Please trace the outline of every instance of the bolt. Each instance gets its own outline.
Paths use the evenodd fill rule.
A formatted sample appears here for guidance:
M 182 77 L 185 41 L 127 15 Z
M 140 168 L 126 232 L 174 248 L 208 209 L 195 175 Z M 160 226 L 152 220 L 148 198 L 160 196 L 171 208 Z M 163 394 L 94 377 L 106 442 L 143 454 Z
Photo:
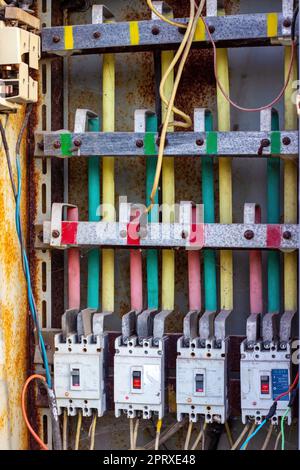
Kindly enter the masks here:
M 158 35 L 160 33 L 160 29 L 156 26 L 154 26 L 151 31 L 153 35 Z
M 291 232 L 287 230 L 288 231 L 284 231 L 282 236 L 284 236 L 282 237 L 286 240 L 290 240 L 292 238 L 292 234 Z
M 80 147 L 82 144 L 81 140 L 79 139 L 75 139 L 74 142 L 73 142 L 76 147 Z
M 99 39 L 101 37 L 101 33 L 99 31 L 95 31 L 93 34 L 93 36 L 95 39 Z
M 254 232 L 251 230 L 246 230 L 244 234 L 245 239 L 250 240 L 254 238 Z
M 138 139 L 137 141 L 136 139 L 136 147 L 141 148 L 144 146 L 144 143 L 142 139 Z
M 38 142 L 37 146 L 39 150 L 44 151 L 44 143 L 42 142 Z
M 292 24 L 292 22 L 290 18 L 285 18 L 283 22 L 283 26 L 286 28 L 289 28 Z
M 61 143 L 59 141 L 55 141 L 53 145 L 54 148 L 57 149 L 61 148 Z
M 261 147 L 265 148 L 266 147 L 270 146 L 270 140 L 268 139 L 262 139 L 261 142 Z
M 209 27 L 208 28 L 210 33 L 213 34 L 215 31 L 215 27 L 213 25 L 209 25 Z
M 58 238 L 60 236 L 60 232 L 57 230 L 53 230 L 52 233 L 52 237 L 54 238 Z
M 52 38 L 53 43 L 59 43 L 60 41 L 60 37 L 56 35 Z
M 200 138 L 196 140 L 196 145 L 199 146 L 203 146 L 204 144 L 204 139 L 202 138 Z
M 291 141 L 292 140 L 288 137 L 287 136 L 283 137 L 282 141 L 283 145 L 290 145 Z

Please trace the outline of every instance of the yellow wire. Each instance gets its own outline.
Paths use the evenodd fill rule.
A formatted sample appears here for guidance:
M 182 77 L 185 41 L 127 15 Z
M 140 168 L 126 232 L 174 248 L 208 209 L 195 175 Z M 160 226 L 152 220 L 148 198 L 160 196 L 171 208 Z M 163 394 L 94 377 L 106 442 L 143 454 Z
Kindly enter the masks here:
M 234 444 L 230 428 L 228 423 L 226 420 L 225 424 L 225 428 L 227 436 L 228 441 L 231 449 L 232 446 L 233 447 Z
M 79 448 L 80 434 L 81 430 L 82 418 L 82 412 L 80 411 L 79 410 L 78 417 L 76 430 L 75 443 L 75 450 L 78 450 Z
M 151 0 L 147 0 L 147 4 L 153 13 L 162 20 L 171 25 L 178 27 L 187 28 L 187 25 L 184 23 L 177 22 L 170 20 L 172 19 L 167 18 L 164 16 L 157 10 L 155 8 L 153 5 Z
M 67 450 L 67 417 L 68 419 L 67 411 L 68 410 L 64 409 L 63 418 L 63 450 Z
M 160 449 L 159 448 L 159 444 L 160 436 L 162 425 L 162 419 L 159 419 L 157 423 L 156 432 L 155 449 L 156 450 Z
M 95 434 L 97 419 L 97 415 L 95 412 L 93 419 L 90 430 L 90 450 L 94 450 L 95 440 Z
M 178 70 L 169 102 L 161 135 L 158 156 L 157 161 L 156 172 L 152 189 L 150 197 L 151 203 L 147 209 L 147 212 L 150 212 L 154 204 L 154 200 L 157 190 L 159 182 L 161 171 L 166 137 L 167 131 L 170 124 L 170 119 L 179 84 L 182 75 L 183 69 L 189 53 L 193 40 L 198 21 L 203 9 L 206 0 L 201 0 L 201 3 L 196 14 L 194 18 L 191 30 L 182 58 L 179 65 Z M 167 76 L 170 72 L 171 64 L 166 73 Z M 164 75 L 163 80 L 167 79 Z M 173 59 L 172 63 L 175 61 Z

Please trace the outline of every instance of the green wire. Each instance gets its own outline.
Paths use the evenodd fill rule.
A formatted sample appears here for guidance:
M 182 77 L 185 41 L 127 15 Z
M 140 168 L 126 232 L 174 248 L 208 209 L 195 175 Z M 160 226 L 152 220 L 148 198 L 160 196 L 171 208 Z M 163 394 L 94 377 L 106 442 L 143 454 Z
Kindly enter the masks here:
M 288 414 L 290 410 L 289 406 L 286 411 L 282 417 L 281 422 L 281 427 L 282 439 L 282 443 L 281 450 L 285 450 L 285 439 L 284 426 L 284 422 L 287 417 Z

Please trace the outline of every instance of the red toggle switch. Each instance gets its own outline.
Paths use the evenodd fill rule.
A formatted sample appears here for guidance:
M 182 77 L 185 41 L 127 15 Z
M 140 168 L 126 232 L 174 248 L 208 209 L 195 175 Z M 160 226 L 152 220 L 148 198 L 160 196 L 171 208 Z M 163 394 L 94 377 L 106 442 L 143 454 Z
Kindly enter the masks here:
M 270 383 L 269 385 L 270 380 L 269 376 L 261 376 L 261 394 L 267 394 L 267 396 L 270 392 Z
M 133 374 L 133 389 L 141 389 L 141 372 L 139 371 L 134 371 Z

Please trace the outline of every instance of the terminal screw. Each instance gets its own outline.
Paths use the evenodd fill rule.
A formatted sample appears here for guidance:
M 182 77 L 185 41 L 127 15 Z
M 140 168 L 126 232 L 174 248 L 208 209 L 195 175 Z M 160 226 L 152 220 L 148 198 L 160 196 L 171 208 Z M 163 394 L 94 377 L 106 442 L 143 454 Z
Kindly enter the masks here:
M 54 238 L 58 238 L 60 236 L 60 232 L 57 230 L 53 230 L 52 233 L 52 237 Z

